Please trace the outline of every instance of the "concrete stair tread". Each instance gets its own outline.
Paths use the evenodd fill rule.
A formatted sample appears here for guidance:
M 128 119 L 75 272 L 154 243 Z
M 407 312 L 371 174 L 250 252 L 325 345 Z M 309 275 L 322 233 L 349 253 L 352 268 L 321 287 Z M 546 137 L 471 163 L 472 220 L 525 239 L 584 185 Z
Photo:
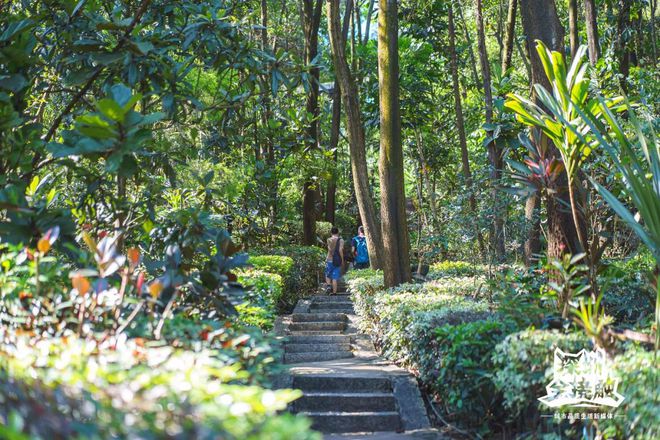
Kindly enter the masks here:
M 328 313 L 320 312 L 313 312 L 311 313 L 295 313 L 291 315 L 292 322 L 346 322 L 348 317 L 343 313 L 336 313 L 332 312 Z
M 298 414 L 303 414 L 310 417 L 327 416 L 362 416 L 366 417 L 385 416 L 394 416 L 398 417 L 399 415 L 397 411 L 360 411 L 354 412 L 332 411 L 303 411 Z
M 307 374 L 301 374 L 293 376 L 293 387 L 303 390 L 303 393 L 318 392 L 349 392 L 392 393 L 392 384 L 390 378 L 381 376 L 343 376 L 339 375 Z
M 332 336 L 334 335 L 339 336 L 343 336 L 343 330 L 287 330 L 287 335 L 290 336 Z
M 322 344 L 327 343 L 351 343 L 351 336 L 349 335 L 323 334 L 325 335 L 292 335 L 286 336 L 285 343 L 304 344 L 313 344 L 318 343 Z
M 372 398 L 384 398 L 393 397 L 392 392 L 346 392 L 344 391 L 334 392 L 310 391 L 308 392 L 303 392 L 303 397 L 349 397 Z
M 332 342 L 328 343 L 285 343 L 285 352 L 290 353 L 319 352 L 327 352 L 350 351 L 351 347 L 350 343 L 339 343 Z
M 320 352 L 289 353 L 285 352 L 284 357 L 285 363 L 289 364 L 307 362 L 315 362 L 328 360 L 343 359 L 350 358 L 354 356 L 352 351 L 346 351 Z

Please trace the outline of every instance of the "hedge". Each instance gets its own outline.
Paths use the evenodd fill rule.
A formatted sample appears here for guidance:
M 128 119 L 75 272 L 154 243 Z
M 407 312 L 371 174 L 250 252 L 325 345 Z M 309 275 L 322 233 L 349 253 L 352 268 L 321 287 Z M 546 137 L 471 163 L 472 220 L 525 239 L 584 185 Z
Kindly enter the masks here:
M 237 307 L 241 321 L 246 324 L 256 326 L 264 330 L 270 330 L 274 323 L 278 306 L 283 294 L 284 284 L 281 276 L 275 273 L 271 273 L 253 269 L 243 269 L 236 272 L 239 283 L 248 289 L 245 302 Z

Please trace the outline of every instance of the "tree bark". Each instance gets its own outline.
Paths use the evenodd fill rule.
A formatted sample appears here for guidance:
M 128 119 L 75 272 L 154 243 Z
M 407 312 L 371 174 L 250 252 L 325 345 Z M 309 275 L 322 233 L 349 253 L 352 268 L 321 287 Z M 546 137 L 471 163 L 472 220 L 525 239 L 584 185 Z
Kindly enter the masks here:
M 532 194 L 526 199 L 525 210 L 526 230 L 527 234 L 524 245 L 524 256 L 525 264 L 528 268 L 536 262 L 541 249 L 540 234 L 540 220 L 538 210 L 539 202 L 539 198 L 537 194 Z
M 460 1 L 457 1 L 458 16 L 461 23 L 464 34 L 467 42 L 471 64 L 470 62 L 471 71 L 473 76 L 475 86 L 481 83 L 478 73 L 477 68 L 477 63 L 476 58 L 474 54 L 473 46 L 471 37 L 467 27 L 467 24 L 464 18 L 462 10 L 462 5 Z M 455 36 L 455 30 L 454 33 Z
M 587 35 L 589 59 L 592 65 L 596 64 L 600 56 L 600 49 L 597 19 L 597 12 L 595 0 L 584 0 L 585 19 Z
M 569 0 L 568 4 L 569 20 L 569 38 L 571 55 L 571 59 L 574 58 L 579 46 L 579 40 L 578 17 L 578 0 Z
M 369 39 L 370 27 L 373 15 L 375 0 L 369 0 L 369 6 L 366 18 L 366 23 L 364 36 L 364 40 L 363 44 L 365 45 L 368 43 Z
M 472 178 L 469 161 L 462 107 L 458 74 L 458 61 L 455 42 L 455 30 L 452 4 L 448 3 L 448 30 L 449 42 L 450 62 L 456 122 L 461 152 L 462 171 L 469 196 L 468 200 L 470 213 L 476 218 L 477 213 L 476 200 L 473 190 Z M 482 258 L 485 256 L 485 248 L 483 238 L 478 226 L 475 226 L 475 232 L 478 242 L 479 251 Z
M 379 169 L 381 196 L 381 221 L 383 240 L 383 266 L 385 287 L 392 287 L 411 280 L 411 274 L 404 183 L 404 168 L 401 135 L 401 124 L 399 94 L 398 24 L 397 9 L 397 0 L 379 0 L 378 35 L 378 66 L 379 88 L 380 130 L 380 146 Z
M 351 168 L 356 200 L 365 232 L 371 267 L 375 269 L 382 269 L 382 242 L 380 226 L 377 221 L 376 210 L 369 189 L 369 178 L 367 168 L 364 128 L 362 124 L 357 86 L 348 65 L 345 52 L 346 38 L 342 38 L 339 15 L 339 0 L 327 0 L 328 7 L 327 12 L 328 30 L 333 61 L 345 112 L 351 160 Z
M 505 250 L 504 242 L 502 213 L 497 201 L 498 197 L 497 187 L 499 183 L 502 167 L 502 152 L 496 141 L 491 141 L 487 146 L 488 156 L 490 164 L 490 173 L 491 184 L 493 188 L 492 193 L 493 222 L 491 225 L 491 246 L 494 251 L 498 261 L 503 261 Z M 478 44 L 478 51 L 483 81 L 485 112 L 485 120 L 488 125 L 492 124 L 493 120 L 493 104 L 491 86 L 491 74 L 486 45 L 482 9 L 482 0 L 475 0 L 476 21 Z M 488 129 L 485 136 L 492 136 L 492 130 Z
M 516 14 L 517 6 L 517 0 L 509 0 L 507 16 L 506 27 L 504 42 L 502 62 L 502 73 L 504 76 L 511 65 L 515 35 Z
M 550 83 L 545 74 L 542 63 L 535 49 L 535 40 L 543 41 L 550 50 L 563 52 L 564 44 L 564 30 L 558 18 L 554 0 L 520 0 L 522 23 L 526 35 L 531 67 L 531 84 L 542 84 L 547 90 L 551 89 Z M 546 201 L 546 208 L 548 220 L 548 255 L 552 258 L 560 258 L 564 253 L 569 252 L 573 254 L 581 252 L 582 248 L 577 235 L 576 227 L 571 214 L 569 198 L 567 188 L 568 183 L 567 174 L 563 172 L 556 183 L 560 193 L 553 197 L 548 197 Z M 559 153 L 546 136 L 542 136 L 534 141 L 548 143 L 548 150 L 552 156 L 560 157 Z
M 302 0 L 302 17 L 305 45 L 305 61 L 307 66 L 311 65 L 318 53 L 318 34 L 322 9 L 322 0 Z M 312 119 L 306 131 L 306 148 L 311 151 L 318 148 L 319 140 L 318 124 L 319 110 L 318 102 L 319 88 L 319 70 L 318 66 L 311 66 L 310 71 L 310 82 L 306 100 L 306 112 L 312 115 Z M 316 241 L 317 197 L 316 183 L 308 179 L 304 182 L 303 195 L 303 240 L 305 245 L 314 245 Z
M 619 0 L 619 13 L 617 21 L 617 35 L 615 44 L 616 52 L 619 63 L 619 71 L 621 75 L 620 84 L 624 92 L 627 92 L 628 86 L 628 77 L 630 72 L 631 52 L 628 46 L 629 42 L 624 39 L 625 31 L 631 26 L 630 17 L 630 12 L 633 0 Z

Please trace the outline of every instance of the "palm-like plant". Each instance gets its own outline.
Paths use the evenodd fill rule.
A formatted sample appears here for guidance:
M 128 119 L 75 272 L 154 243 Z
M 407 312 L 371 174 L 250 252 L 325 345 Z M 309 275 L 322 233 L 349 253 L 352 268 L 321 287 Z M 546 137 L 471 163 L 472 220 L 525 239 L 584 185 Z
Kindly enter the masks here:
M 587 75 L 589 64 L 585 61 L 586 47 L 579 48 L 569 68 L 561 53 L 549 50 L 542 41 L 537 41 L 536 48 L 552 88 L 552 93 L 540 84 L 533 85 L 540 105 L 515 94 L 509 94 L 504 107 L 515 113 L 518 121 L 526 125 L 540 129 L 554 144 L 561 156 L 567 176 L 572 215 L 580 243 L 584 250 L 588 249 L 587 240 L 580 225 L 575 183 L 578 170 L 591 153 L 595 145 L 596 141 L 589 136 L 589 128 L 580 115 L 580 109 L 587 109 L 597 118 L 602 111 L 598 99 L 589 97 L 589 79 Z M 613 107 L 622 101 L 622 97 L 604 101 L 607 108 Z

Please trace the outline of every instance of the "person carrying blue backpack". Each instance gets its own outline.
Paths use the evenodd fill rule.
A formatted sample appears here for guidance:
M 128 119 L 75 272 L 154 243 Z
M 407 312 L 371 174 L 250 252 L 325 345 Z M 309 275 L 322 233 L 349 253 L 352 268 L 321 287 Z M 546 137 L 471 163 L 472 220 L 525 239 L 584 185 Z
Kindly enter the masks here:
M 369 259 L 367 244 L 363 226 L 358 226 L 358 235 L 352 239 L 352 251 L 355 258 L 354 263 L 354 269 L 365 269 L 370 266 Z

